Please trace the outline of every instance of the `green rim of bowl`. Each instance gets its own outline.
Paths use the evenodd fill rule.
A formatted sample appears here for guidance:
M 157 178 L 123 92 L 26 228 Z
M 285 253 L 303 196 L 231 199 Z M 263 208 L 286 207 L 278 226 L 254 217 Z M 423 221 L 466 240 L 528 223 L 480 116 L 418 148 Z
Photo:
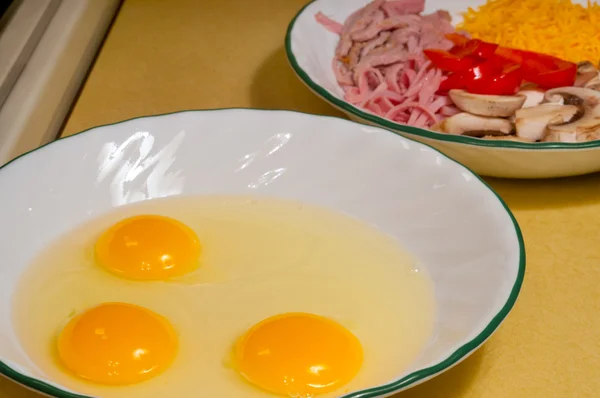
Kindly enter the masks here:
M 345 395 L 339 398 L 370 398 L 393 393 L 417 383 L 422 382 L 452 367 L 464 359 L 486 341 L 500 325 L 514 305 L 520 292 L 525 273 L 526 257 L 524 242 L 521 230 L 514 216 L 506 204 L 494 190 L 480 177 L 467 167 L 444 154 L 429 145 L 404 137 L 404 138 L 431 149 L 450 161 L 457 164 L 467 170 L 493 194 L 503 207 L 513 223 L 514 232 L 518 240 L 519 248 L 519 262 L 517 276 L 506 303 L 479 335 L 456 350 L 447 358 L 433 366 L 416 371 L 398 380 L 376 387 L 365 389 Z M 189 112 L 242 111 L 275 112 L 286 112 L 306 115 L 311 117 L 333 119 L 369 127 L 374 127 L 365 124 L 329 116 L 315 115 L 296 111 L 241 108 L 216 108 L 218 109 L 185 110 L 153 115 L 142 116 L 93 127 L 46 144 L 23 154 L 0 166 L 0 172 L 8 166 L 21 158 L 50 145 L 59 145 L 63 142 L 104 127 L 112 126 L 139 119 L 159 117 Z M 66 391 L 34 378 L 21 373 L 0 360 L 0 373 L 18 383 L 33 390 L 58 398 L 89 398 L 91 397 Z
M 336 97 L 323 87 L 316 83 L 304 69 L 300 66 L 292 49 L 291 38 L 297 19 L 304 13 L 305 9 L 314 3 L 327 0 L 312 0 L 299 11 L 289 24 L 285 39 L 285 48 L 288 61 L 295 73 L 314 93 L 344 112 L 354 115 L 379 126 L 391 130 L 396 133 L 400 132 L 439 141 L 464 144 L 472 146 L 536 150 L 562 150 L 585 149 L 600 147 L 600 140 L 591 141 L 580 143 L 543 142 L 537 143 L 529 143 L 513 141 L 502 141 L 488 140 L 465 136 L 444 134 L 421 128 L 396 123 L 371 113 L 365 112 L 346 101 Z M 321 28 L 315 21 L 315 29 Z

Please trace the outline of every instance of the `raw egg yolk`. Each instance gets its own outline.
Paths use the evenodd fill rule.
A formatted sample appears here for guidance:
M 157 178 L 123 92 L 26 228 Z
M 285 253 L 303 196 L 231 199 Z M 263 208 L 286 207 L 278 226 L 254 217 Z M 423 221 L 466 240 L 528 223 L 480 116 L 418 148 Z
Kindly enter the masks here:
M 237 370 L 249 381 L 259 387 L 272 393 L 290 396 L 312 396 L 333 391 L 352 380 L 361 367 L 363 359 L 363 351 L 359 340 L 348 330 L 334 321 L 321 316 L 305 313 L 287 313 L 265 319 L 249 329 L 236 343 L 234 349 L 234 357 Z
M 198 263 L 201 249 L 199 241 L 194 231 L 184 224 L 176 220 L 167 217 L 155 215 L 141 215 L 125 219 L 116 224 L 103 233 L 96 243 L 95 250 L 96 258 L 100 265 L 113 273 L 125 278 L 140 280 L 163 280 L 185 274 L 195 269 Z
M 137 383 L 152 378 L 166 369 L 175 358 L 178 346 L 177 336 L 168 321 L 161 316 L 144 308 L 124 303 L 106 303 L 90 309 L 70 320 L 59 336 L 58 341 L 58 351 L 59 357 L 64 366 L 77 376 L 95 383 L 110 385 L 124 385 Z

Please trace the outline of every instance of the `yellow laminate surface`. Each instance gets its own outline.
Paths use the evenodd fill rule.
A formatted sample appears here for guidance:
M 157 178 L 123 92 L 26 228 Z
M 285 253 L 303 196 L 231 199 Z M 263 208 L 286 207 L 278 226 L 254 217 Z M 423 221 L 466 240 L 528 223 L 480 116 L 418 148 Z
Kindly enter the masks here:
M 64 136 L 92 127 L 137 116 L 191 109 L 230 107 L 247 107 L 289 109 L 337 116 L 341 114 L 313 95 L 296 78 L 287 64 L 282 46 L 287 23 L 307 0 L 126 0 L 65 128 Z M 433 398 L 600 397 L 600 174 L 582 177 L 550 181 L 522 181 L 488 180 L 513 210 L 523 230 L 527 252 L 527 271 L 521 295 L 514 309 L 494 336 L 478 351 L 456 367 L 428 382 L 398 395 L 398 398 Z M 0 378 L 0 398 L 33 398 L 37 395 Z

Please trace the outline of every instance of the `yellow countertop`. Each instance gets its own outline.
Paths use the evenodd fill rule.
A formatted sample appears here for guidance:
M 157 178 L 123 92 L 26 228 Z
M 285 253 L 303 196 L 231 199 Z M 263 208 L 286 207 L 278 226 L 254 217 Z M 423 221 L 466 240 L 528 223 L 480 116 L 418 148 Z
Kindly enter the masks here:
M 309 92 L 294 76 L 285 59 L 283 40 L 287 24 L 307 0 L 126 0 L 121 10 L 64 130 L 67 135 L 95 126 L 138 116 L 192 109 L 231 107 L 275 108 L 341 116 L 338 112 Z M 500 328 L 484 346 L 461 364 L 425 384 L 400 394 L 398 398 L 435 398 L 600 397 L 600 174 L 582 177 L 548 181 L 514 181 L 487 179 L 493 188 L 506 200 L 522 227 L 527 251 L 527 272 L 520 297 L 514 309 Z M 34 398 L 39 396 L 0 378 L 0 398 Z

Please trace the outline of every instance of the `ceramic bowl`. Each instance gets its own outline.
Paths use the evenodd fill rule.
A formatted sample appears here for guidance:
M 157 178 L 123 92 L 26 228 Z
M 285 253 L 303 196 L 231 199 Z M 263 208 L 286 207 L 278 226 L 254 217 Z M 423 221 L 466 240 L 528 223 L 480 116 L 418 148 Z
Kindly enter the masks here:
M 386 384 L 347 394 L 346 398 L 380 397 L 416 385 L 450 368 L 465 358 L 487 340 L 508 314 L 517 298 L 524 275 L 525 257 L 522 238 L 517 223 L 502 200 L 471 171 L 432 148 L 381 129 L 340 119 L 285 111 L 230 110 L 188 111 L 165 115 L 139 118 L 96 128 L 49 144 L 11 162 L 0 169 L 1 221 L 11 229 L 0 241 L 0 342 L 0 372 L 25 386 L 56 397 L 76 397 L 75 392 L 55 383 L 39 371 L 24 352 L 13 327 L 11 300 L 18 280 L 34 256 L 50 242 L 81 223 L 129 203 L 179 195 L 198 194 L 255 194 L 298 200 L 342 211 L 366 221 L 394 236 L 424 264 L 434 282 L 437 309 L 434 331 L 426 347 L 407 369 L 398 369 L 397 378 Z
M 432 146 L 467 166 L 480 175 L 510 178 L 548 178 L 578 175 L 600 171 L 600 140 L 583 143 L 527 143 L 507 141 L 493 141 L 463 136 L 455 136 L 395 123 L 358 108 L 343 100 L 343 93 L 336 80 L 331 67 L 338 36 L 328 31 L 316 22 L 314 15 L 320 11 L 329 17 L 339 22 L 343 22 L 349 14 L 367 4 L 371 0 L 315 0 L 303 8 L 292 21 L 288 28 L 285 44 L 288 60 L 297 76 L 317 95 L 348 115 L 353 120 L 382 127 Z M 468 8 L 483 4 L 486 0 L 427 0 L 425 14 L 442 8 L 450 12 L 455 22 L 462 20 L 460 13 Z M 575 0 L 574 3 L 585 3 L 585 0 Z

